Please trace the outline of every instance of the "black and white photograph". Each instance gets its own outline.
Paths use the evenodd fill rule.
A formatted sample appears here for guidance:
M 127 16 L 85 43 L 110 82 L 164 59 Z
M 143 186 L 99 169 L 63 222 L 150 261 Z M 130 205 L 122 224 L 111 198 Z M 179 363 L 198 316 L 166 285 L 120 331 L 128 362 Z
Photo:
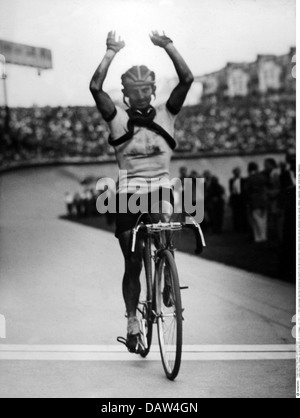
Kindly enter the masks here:
M 298 238 L 300 213 L 296 140 L 296 0 L 0 0 L 0 398 L 74 398 L 96 399 L 97 414 L 199 413 L 201 398 L 300 398 L 300 379 Z

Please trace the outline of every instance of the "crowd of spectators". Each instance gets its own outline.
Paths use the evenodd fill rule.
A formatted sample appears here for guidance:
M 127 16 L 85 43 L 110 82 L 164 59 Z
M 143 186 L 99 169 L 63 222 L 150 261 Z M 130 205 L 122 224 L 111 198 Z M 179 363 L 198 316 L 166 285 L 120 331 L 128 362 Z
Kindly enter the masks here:
M 288 155 L 286 162 L 277 163 L 273 158 L 266 158 L 262 168 L 255 161 L 249 162 L 247 176 L 243 177 L 241 171 L 238 167 L 234 169 L 232 178 L 230 182 L 230 204 L 232 216 L 232 223 L 233 231 L 247 234 L 258 247 L 273 248 L 274 257 L 278 257 L 278 264 L 280 276 L 294 280 L 296 276 L 296 167 L 295 156 Z
M 295 149 L 295 123 L 296 113 L 294 101 L 283 100 L 279 101 L 259 98 L 244 98 L 214 103 L 208 102 L 190 107 L 185 107 L 177 119 L 175 138 L 178 144 L 177 153 L 195 153 L 212 152 L 216 153 L 231 152 L 283 151 Z M 7 165 L 13 162 L 55 160 L 75 157 L 79 158 L 90 157 L 104 158 L 111 157 L 114 153 L 113 149 L 108 145 L 108 128 L 95 107 L 46 107 L 42 108 L 35 107 L 31 108 L 10 108 L 8 125 L 7 109 L 0 107 L 0 165 Z
M 229 193 L 226 193 L 226 188 L 220 179 L 208 170 L 201 173 L 194 170 L 189 172 L 186 166 L 181 167 L 179 174 L 183 193 L 188 184 L 184 179 L 192 179 L 192 204 L 195 208 L 196 201 L 204 197 L 205 213 L 203 227 L 208 232 L 219 234 L 223 233 L 224 221 L 226 213 L 231 213 L 230 229 L 234 232 L 251 234 L 253 241 L 257 243 L 265 242 L 269 239 L 281 240 L 283 235 L 284 212 L 289 192 L 296 187 L 295 157 L 289 156 L 286 162 L 277 163 L 273 158 L 266 158 L 262 168 L 254 161 L 249 163 L 247 173 L 242 173 L 241 167 L 234 167 L 228 186 Z M 65 196 L 66 207 L 69 216 L 82 217 L 88 217 L 98 215 L 96 204 L 100 194 L 107 190 L 107 187 L 96 191 L 96 179 L 88 176 L 80 185 L 80 190 L 74 193 L 67 192 Z M 204 196 L 196 188 L 196 179 L 204 179 Z
M 99 206 L 97 201 L 100 195 L 101 195 L 105 192 L 106 199 L 105 200 L 106 204 L 107 204 L 109 197 L 113 197 L 114 192 L 107 187 L 104 182 L 103 187 L 98 187 L 97 183 L 100 184 L 100 180 L 92 176 L 88 176 L 82 180 L 78 186 L 76 191 L 68 191 L 65 193 L 64 200 L 66 208 L 66 213 L 68 218 L 72 219 L 84 219 L 96 217 L 100 216 Z M 109 225 L 113 224 L 115 219 L 114 214 L 104 210 L 104 214 Z
M 248 99 L 237 99 L 185 108 L 178 119 L 176 138 L 178 145 L 178 149 L 187 152 L 224 152 L 229 151 L 248 152 L 267 151 L 295 149 L 295 125 L 296 115 L 295 102 L 284 100 L 275 100 L 247 98 Z
M 296 184 L 295 157 L 289 156 L 286 161 L 279 164 L 272 158 L 266 158 L 262 168 L 254 160 L 248 164 L 248 172 L 243 174 L 240 167 L 234 167 L 232 177 L 229 181 L 229 192 L 227 196 L 225 187 L 217 176 L 209 171 L 199 173 L 194 170 L 190 172 L 183 166 L 180 171 L 180 178 L 204 178 L 204 192 L 205 214 L 203 225 L 205 231 L 220 235 L 223 231 L 225 215 L 229 212 L 231 217 L 230 226 L 231 232 L 248 234 L 255 243 L 264 243 L 268 241 L 282 241 L 284 234 L 285 213 L 289 197 L 293 198 Z M 292 220 L 289 214 L 288 219 Z
M 39 108 L 36 107 L 32 108 L 14 108 L 9 110 L 10 127 L 9 132 L 4 123 L 5 119 L 5 109 L 1 109 L 0 126 L 0 138 L 2 146 L 2 160 L 10 162 L 17 162 L 37 160 L 56 160 L 73 157 L 80 157 L 78 158 L 108 156 L 111 151 L 108 146 L 108 130 L 97 109 L 88 107 L 61 107 L 55 108 L 49 107 Z
M 188 172 L 186 167 L 182 167 L 180 171 L 181 178 L 188 177 L 201 177 L 205 179 L 204 197 L 205 209 L 205 216 L 202 225 L 206 235 L 214 234 L 220 235 L 224 232 L 228 235 L 239 237 L 240 246 L 255 245 L 258 254 L 264 252 L 269 254 L 270 248 L 278 263 L 278 273 L 282 278 L 294 280 L 296 275 L 296 159 L 294 154 L 288 154 L 286 160 L 279 163 L 272 158 L 266 158 L 263 165 L 259 165 L 255 160 L 249 162 L 246 173 L 239 167 L 234 168 L 228 185 L 229 194 L 226 193 L 225 185 L 208 170 L 201 174 L 194 171 Z
M 254 160 L 248 164 L 247 172 L 243 173 L 241 167 L 235 167 L 232 172 L 232 177 L 229 181 L 227 193 L 225 186 L 220 179 L 211 172 L 207 170 L 201 173 L 195 170 L 189 171 L 186 166 L 181 167 L 179 174 L 182 186 L 182 203 L 186 194 L 185 187 L 188 183 L 184 179 L 192 179 L 192 184 L 196 185 L 196 179 L 204 179 L 204 219 L 201 225 L 206 235 L 220 236 L 224 233 L 241 237 L 240 245 L 247 242 L 257 246 L 258 252 L 262 249 L 275 248 L 279 258 L 280 274 L 285 277 L 295 277 L 296 231 L 296 167 L 295 156 L 289 155 L 286 160 L 278 163 L 272 158 L 267 158 L 261 166 Z M 114 214 L 107 212 L 101 216 L 97 209 L 97 199 L 106 189 L 95 191 L 96 178 L 87 178 L 81 183 L 79 191 L 65 194 L 66 209 L 68 217 L 78 219 L 105 216 L 107 225 L 114 225 Z M 192 203 L 194 207 L 198 198 L 197 187 L 193 187 L 192 194 Z M 181 219 L 175 214 L 177 221 Z M 177 200 L 174 195 L 175 205 Z M 199 198 L 203 198 L 202 192 Z

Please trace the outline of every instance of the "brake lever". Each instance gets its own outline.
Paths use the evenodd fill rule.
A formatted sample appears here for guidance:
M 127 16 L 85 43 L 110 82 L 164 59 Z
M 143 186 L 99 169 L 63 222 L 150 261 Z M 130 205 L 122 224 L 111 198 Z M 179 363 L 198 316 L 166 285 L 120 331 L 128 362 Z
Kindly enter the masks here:
M 131 252 L 133 252 L 134 254 L 136 245 L 136 240 L 137 234 L 139 230 L 143 225 L 141 224 L 139 225 L 135 228 L 133 230 L 133 234 L 132 243 Z
M 131 252 L 134 253 L 135 251 L 136 241 L 137 231 L 138 233 L 137 228 L 134 228 L 133 231 L 132 245 Z

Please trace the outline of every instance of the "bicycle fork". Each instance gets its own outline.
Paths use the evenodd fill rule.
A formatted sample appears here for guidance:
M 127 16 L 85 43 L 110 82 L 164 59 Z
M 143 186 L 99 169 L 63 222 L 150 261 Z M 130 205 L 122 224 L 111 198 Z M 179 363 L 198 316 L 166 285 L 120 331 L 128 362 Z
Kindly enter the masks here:
M 157 307 L 153 305 L 152 314 L 154 319 L 153 320 L 153 324 L 157 324 L 159 318 L 164 322 L 165 322 L 165 318 L 170 317 L 176 317 L 177 313 L 176 311 L 172 314 L 166 314 L 162 312 L 158 314 L 157 311 Z M 160 258 L 158 254 L 161 250 L 157 250 L 153 256 L 152 257 L 155 263 L 155 278 L 154 283 L 156 286 L 158 276 L 159 262 Z M 180 290 L 188 290 L 190 286 L 180 286 Z M 185 308 L 182 308 L 182 313 L 184 312 Z M 153 294 L 155 294 L 155 289 L 153 289 Z M 182 319 L 184 322 L 184 318 L 182 314 Z M 174 257 L 174 254 L 172 250 L 172 254 Z

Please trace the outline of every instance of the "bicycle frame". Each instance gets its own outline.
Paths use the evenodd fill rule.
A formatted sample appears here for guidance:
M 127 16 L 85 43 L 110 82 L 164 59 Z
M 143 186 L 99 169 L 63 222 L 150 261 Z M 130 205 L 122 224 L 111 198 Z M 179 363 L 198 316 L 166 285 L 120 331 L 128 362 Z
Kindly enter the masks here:
M 160 350 L 163 366 L 168 379 L 174 380 L 179 372 L 181 362 L 182 348 L 182 329 L 183 313 L 181 294 L 181 289 L 187 289 L 188 287 L 181 287 L 174 255 L 173 238 L 172 232 L 181 231 L 184 227 L 191 228 L 195 227 L 199 234 L 203 248 L 206 245 L 200 225 L 191 217 L 192 223 L 187 225 L 179 222 L 162 222 L 145 224 L 140 222 L 142 215 L 133 231 L 131 252 L 135 252 L 137 238 L 137 234 L 141 231 L 145 232 L 145 237 L 141 236 L 145 244 L 144 250 L 147 254 L 145 259 L 150 260 L 145 265 L 147 287 L 151 289 L 148 293 L 149 297 L 145 302 L 141 301 L 138 303 L 143 307 L 138 311 L 141 315 L 141 345 L 143 348 L 140 353 L 143 358 L 147 356 L 151 348 L 152 332 L 153 323 L 157 325 Z M 152 271 L 152 262 L 154 262 L 154 277 Z M 156 250 L 152 250 L 152 243 L 155 244 Z M 197 235 L 197 249 L 199 239 Z

